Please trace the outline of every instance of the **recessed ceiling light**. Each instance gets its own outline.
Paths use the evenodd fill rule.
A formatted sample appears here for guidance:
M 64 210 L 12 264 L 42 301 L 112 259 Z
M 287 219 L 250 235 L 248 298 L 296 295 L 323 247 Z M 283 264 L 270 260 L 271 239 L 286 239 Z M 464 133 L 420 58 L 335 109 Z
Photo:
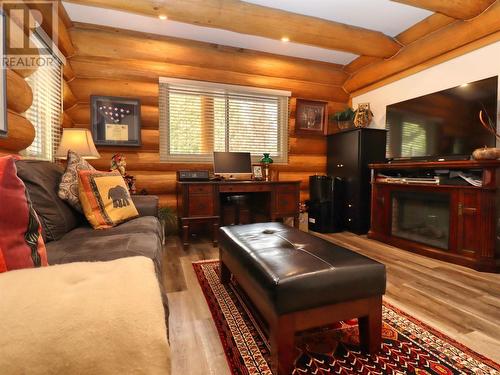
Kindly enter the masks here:
M 281 41 L 284 42 L 289 42 L 290 41 L 289 37 L 284 36 L 284 37 L 281 38 Z
M 161 20 L 167 20 L 168 16 L 167 18 L 167 15 L 161 14 L 157 17 Z

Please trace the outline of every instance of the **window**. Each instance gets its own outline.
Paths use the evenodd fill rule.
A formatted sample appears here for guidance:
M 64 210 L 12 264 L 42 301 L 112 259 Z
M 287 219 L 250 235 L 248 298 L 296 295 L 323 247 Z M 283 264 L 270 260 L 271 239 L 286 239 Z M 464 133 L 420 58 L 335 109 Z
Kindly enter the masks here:
M 184 80 L 160 78 L 160 157 L 163 162 L 189 162 L 212 161 L 212 151 L 251 152 L 254 160 L 259 160 L 264 152 L 270 153 L 275 162 L 287 163 L 288 154 L 288 104 L 289 92 Z
M 54 154 L 59 143 L 61 131 L 61 118 L 63 109 L 62 92 L 62 63 L 57 50 L 52 56 L 58 61 L 51 66 L 46 66 L 40 67 L 26 79 L 33 92 L 33 101 L 32 105 L 25 113 L 26 118 L 31 121 L 35 129 L 35 138 L 33 142 L 22 154 L 29 158 L 54 161 Z M 34 42 L 39 47 L 45 44 L 43 36 L 34 33 Z

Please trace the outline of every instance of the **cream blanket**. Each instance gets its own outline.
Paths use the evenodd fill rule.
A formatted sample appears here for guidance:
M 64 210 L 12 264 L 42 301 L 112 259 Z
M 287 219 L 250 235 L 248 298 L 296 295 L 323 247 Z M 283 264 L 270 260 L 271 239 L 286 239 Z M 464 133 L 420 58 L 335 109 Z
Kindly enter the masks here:
M 144 257 L 133 257 L 108 262 L 78 263 L 7 272 L 0 275 L 0 375 L 21 374 L 62 374 L 66 375 L 89 374 L 103 375 L 108 374 L 169 374 L 170 353 L 160 292 L 152 261 Z

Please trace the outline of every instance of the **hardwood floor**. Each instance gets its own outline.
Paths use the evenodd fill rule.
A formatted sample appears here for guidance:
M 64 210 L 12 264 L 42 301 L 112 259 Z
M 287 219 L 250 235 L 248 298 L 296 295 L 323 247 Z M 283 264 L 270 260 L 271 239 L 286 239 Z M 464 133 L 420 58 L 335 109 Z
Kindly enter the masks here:
M 386 264 L 388 281 L 385 300 L 483 355 L 500 362 L 500 275 L 481 273 L 462 267 L 427 258 L 349 233 L 345 233 L 319 236 L 363 254 Z M 221 375 L 230 374 L 216 328 L 192 267 L 193 261 L 218 258 L 218 249 L 214 248 L 208 240 L 194 241 L 188 251 L 183 251 L 181 241 L 176 237 L 170 237 L 165 247 L 164 274 L 164 283 L 168 294 L 170 310 L 170 338 L 172 353 L 172 375 L 187 375 L 208 374 Z

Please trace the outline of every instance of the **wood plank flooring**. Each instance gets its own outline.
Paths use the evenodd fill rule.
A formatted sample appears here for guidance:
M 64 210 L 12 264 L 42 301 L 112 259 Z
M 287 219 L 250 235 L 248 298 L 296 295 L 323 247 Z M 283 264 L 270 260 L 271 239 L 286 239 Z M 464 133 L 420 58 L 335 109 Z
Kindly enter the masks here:
M 387 293 L 384 298 L 390 303 L 412 315 L 483 355 L 500 362 L 500 275 L 477 272 L 466 268 L 427 258 L 349 233 L 345 232 L 331 235 L 318 235 L 332 242 L 339 244 L 384 263 L 387 267 Z M 172 375 L 196 375 L 200 374 L 230 375 L 218 334 L 202 292 L 198 284 L 192 265 L 193 261 L 218 258 L 218 249 L 212 247 L 208 239 L 195 241 L 187 252 L 183 250 L 180 240 L 176 237 L 170 237 L 165 247 L 164 272 L 164 283 L 169 298 L 170 314 L 170 338 L 172 353 Z

